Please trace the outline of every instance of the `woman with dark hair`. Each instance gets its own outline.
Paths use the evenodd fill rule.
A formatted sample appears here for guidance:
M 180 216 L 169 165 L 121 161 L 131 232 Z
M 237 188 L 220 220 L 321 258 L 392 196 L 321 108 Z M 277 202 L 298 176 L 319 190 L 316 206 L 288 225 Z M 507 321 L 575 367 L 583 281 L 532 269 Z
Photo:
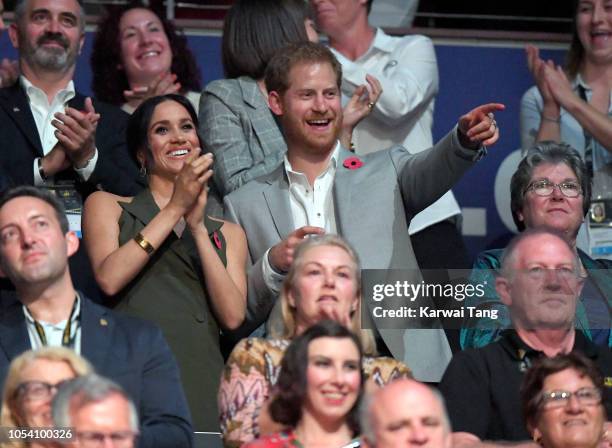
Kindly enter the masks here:
M 363 354 L 359 338 L 340 323 L 332 320 L 323 320 L 309 328 L 291 342 L 283 357 L 275 395 L 269 408 L 272 419 L 286 428 L 282 432 L 265 436 L 243 446 L 250 448 L 276 448 L 308 446 L 319 446 L 340 447 L 359 446 L 358 442 L 353 440 L 359 433 L 357 410 L 364 386 L 364 376 L 361 370 Z
M 267 98 L 268 94 L 263 80 L 265 68 L 273 55 L 287 44 L 308 41 L 316 41 L 318 37 L 313 26 L 312 13 L 308 3 L 303 0 L 237 0 L 230 9 L 225 19 L 222 44 L 224 70 L 229 79 L 212 81 L 204 90 L 200 102 L 200 129 L 203 136 L 204 148 L 214 154 L 216 160 L 214 178 L 222 197 L 250 180 L 269 173 L 281 164 L 287 149 L 283 136 L 268 106 Z M 344 110 L 341 142 L 345 147 L 350 148 L 352 131 L 355 125 L 368 114 L 381 93 L 380 83 L 374 77 L 368 76 L 368 86 L 363 85 L 358 88 Z
M 99 25 L 93 43 L 91 62 L 93 75 L 92 89 L 97 99 L 122 107 L 127 113 L 132 113 L 145 98 L 171 93 L 179 93 L 188 97 L 196 110 L 199 106 L 199 93 L 201 89 L 200 73 L 193 55 L 188 46 L 185 36 L 179 34 L 172 23 L 140 1 L 132 1 L 127 6 L 117 7 L 109 7 L 109 13 Z
M 197 131 L 197 117 L 191 103 L 183 96 L 172 94 L 150 98 L 142 103 L 130 118 L 127 131 L 127 142 L 133 156 L 147 175 L 148 188 L 134 197 L 122 197 L 105 192 L 95 192 L 86 201 L 83 218 L 83 234 L 96 279 L 104 292 L 115 299 L 119 310 L 154 321 L 160 326 L 178 362 L 195 429 L 199 431 L 218 431 L 216 396 L 223 362 L 219 346 L 219 327 L 229 330 L 237 328 L 244 320 L 246 305 L 246 239 L 241 228 L 235 224 L 210 218 L 204 212 L 208 197 L 207 183 L 211 177 L 212 154 L 200 154 L 200 141 Z
M 529 68 L 537 84 L 527 91 L 521 100 L 521 133 L 522 147 L 525 151 L 539 141 L 549 140 L 566 143 L 577 149 L 585 161 L 593 179 L 593 204 L 607 204 L 608 215 L 612 214 L 612 11 L 611 0 L 575 0 L 575 10 L 572 39 L 565 70 L 550 61 L 541 60 L 537 47 L 527 46 L 527 59 Z M 610 253 L 611 245 L 596 247 L 592 233 L 588 236 L 584 230 L 598 228 L 595 232 L 601 232 L 604 226 L 612 223 L 611 216 L 596 221 L 587 220 L 579 246 L 591 255 L 605 255 Z
M 234 349 L 227 361 L 219 389 L 219 405 L 222 435 L 226 446 L 239 446 L 260 436 L 278 431 L 284 427 L 270 417 L 269 407 L 279 380 L 278 376 L 283 356 L 291 342 L 323 320 L 331 319 L 352 330 L 359 338 L 364 354 L 362 366 L 365 378 L 372 387 L 380 387 L 399 377 L 412 377 L 408 367 L 395 359 L 376 356 L 376 347 L 371 331 L 361 329 L 361 282 L 359 260 L 353 248 L 339 236 L 330 234 L 309 238 L 299 245 L 294 254 L 294 260 L 286 276 L 280 295 L 282 311 L 282 321 L 278 327 L 272 329 L 272 339 L 251 338 L 242 340 Z
M 561 448 L 565 447 L 588 448 L 599 448 L 610 442 L 604 429 L 606 418 L 606 411 L 601 399 L 604 394 L 603 380 L 595 365 L 590 359 L 579 353 L 574 352 L 550 358 L 541 357 L 526 373 L 521 390 L 524 415 L 528 430 L 536 443 L 545 448 Z

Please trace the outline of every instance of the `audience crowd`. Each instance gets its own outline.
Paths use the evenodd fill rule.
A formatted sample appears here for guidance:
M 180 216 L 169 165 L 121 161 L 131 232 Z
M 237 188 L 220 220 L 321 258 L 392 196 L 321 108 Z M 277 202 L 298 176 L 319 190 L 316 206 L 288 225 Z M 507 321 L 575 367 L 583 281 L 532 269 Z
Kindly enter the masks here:
M 373 0 L 236 0 L 225 17 L 221 57 L 226 77 L 201 87 L 200 72 L 184 35 L 159 11 L 138 0 L 110 7 L 95 32 L 91 59 L 94 99 L 75 91 L 75 65 L 86 38 L 84 10 L 79 0 L 16 0 L 8 35 L 19 59 L 0 63 L 0 274 L 7 282 L 0 284 L 0 448 L 56 448 L 60 447 L 175 448 L 196 446 L 202 432 L 226 447 L 269 448 L 502 447 L 612 447 L 612 273 L 607 255 L 612 224 L 612 11 L 610 0 L 576 0 L 573 36 L 565 68 L 542 58 L 534 45 L 526 48 L 526 62 L 535 82 L 521 102 L 522 159 L 510 183 L 511 211 L 519 232 L 506 246 L 479 253 L 466 285 L 480 292 L 453 308 L 437 294 L 421 294 L 400 310 L 387 309 L 383 320 L 375 312 L 387 303 L 373 297 L 372 272 L 403 276 L 407 283 L 428 285 L 420 269 L 437 269 L 436 286 L 451 287 L 457 282 L 447 271 L 471 266 L 460 229 L 461 211 L 450 189 L 477 163 L 483 164 L 501 135 L 494 115 L 505 107 L 494 101 L 465 112 L 437 144 L 432 141 L 433 110 L 440 83 L 433 43 L 425 36 L 392 37 L 369 23 Z M 457 327 L 445 328 L 447 313 L 460 315 Z M 0 1 L 0 34 L 5 29 Z

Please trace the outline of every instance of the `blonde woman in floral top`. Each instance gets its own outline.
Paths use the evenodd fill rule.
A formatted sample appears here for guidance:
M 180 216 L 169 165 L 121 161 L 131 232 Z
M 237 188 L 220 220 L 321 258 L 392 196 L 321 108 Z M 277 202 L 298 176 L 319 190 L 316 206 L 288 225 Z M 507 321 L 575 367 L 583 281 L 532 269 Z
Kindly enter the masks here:
M 354 330 L 360 337 L 364 352 L 363 371 L 369 387 L 382 386 L 396 378 L 411 377 L 410 369 L 402 363 L 391 358 L 377 357 L 372 332 L 361 330 L 359 325 L 360 289 L 361 284 L 359 262 L 356 254 L 346 241 L 335 235 L 324 235 L 311 238 L 299 246 L 296 251 L 293 264 L 286 277 L 281 295 L 284 329 L 275 339 L 264 339 L 252 338 L 241 341 L 233 350 L 223 372 L 218 396 L 221 428 L 225 447 L 238 447 L 257 438 L 261 435 L 280 431 L 282 427 L 272 421 L 268 411 L 269 401 L 274 395 L 283 355 L 291 340 L 319 321 L 326 319 L 332 319 Z

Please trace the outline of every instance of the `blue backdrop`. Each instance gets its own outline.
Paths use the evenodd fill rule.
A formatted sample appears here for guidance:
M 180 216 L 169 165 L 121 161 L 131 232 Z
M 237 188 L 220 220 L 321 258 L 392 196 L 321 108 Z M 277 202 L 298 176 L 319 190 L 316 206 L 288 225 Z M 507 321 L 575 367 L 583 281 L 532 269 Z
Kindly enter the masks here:
M 479 46 L 463 44 L 459 45 L 436 45 L 440 76 L 440 92 L 436 102 L 434 126 L 434 139 L 442 137 L 456 122 L 459 116 L 480 103 L 499 102 L 506 104 L 506 111 L 495 115 L 502 134 L 500 142 L 489 151 L 489 156 L 483 160 L 461 180 L 454 190 L 465 216 L 464 232 L 468 246 L 472 255 L 488 247 L 503 247 L 512 230 L 509 208 L 508 177 L 516 165 L 520 143 L 519 130 L 519 110 L 521 96 L 533 83 L 526 66 L 524 50 L 513 45 Z M 189 43 L 198 60 L 204 83 L 223 77 L 220 52 L 220 36 L 189 36 Z M 77 90 L 90 94 L 91 71 L 89 65 L 89 57 L 91 49 L 91 33 L 88 33 L 85 46 L 79 60 L 75 82 Z M 0 56 L 15 58 L 16 54 L 5 32 L 0 38 Z M 562 62 L 563 50 L 543 50 L 542 57 Z M 497 181 L 497 198 L 495 193 Z

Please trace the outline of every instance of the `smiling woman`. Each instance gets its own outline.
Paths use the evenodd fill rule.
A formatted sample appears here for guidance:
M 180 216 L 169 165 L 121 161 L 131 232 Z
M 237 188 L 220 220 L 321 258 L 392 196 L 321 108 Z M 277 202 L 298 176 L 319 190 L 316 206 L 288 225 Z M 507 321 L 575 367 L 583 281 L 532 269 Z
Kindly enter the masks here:
M 200 153 L 200 141 L 197 131 L 197 117 L 189 101 L 180 95 L 163 95 L 146 100 L 132 115 L 128 125 L 127 140 L 133 156 L 147 176 L 148 188 L 135 197 L 121 197 L 104 192 L 95 192 L 86 201 L 83 217 L 83 235 L 97 281 L 106 294 L 114 297 L 118 309 L 154 321 L 161 327 L 178 362 L 195 429 L 199 431 L 218 431 L 215 395 L 223 362 L 219 346 L 219 327 L 228 330 L 236 329 L 244 320 L 246 304 L 246 240 L 241 227 L 231 223 L 209 218 L 204 211 L 208 198 L 208 182 L 211 176 L 212 155 Z
M 361 367 L 363 355 L 359 338 L 345 327 L 333 320 L 323 320 L 309 328 L 291 342 L 283 356 L 276 394 L 270 405 L 270 413 L 274 421 L 286 427 L 282 432 L 265 436 L 243 446 L 249 448 L 281 448 L 293 446 L 324 446 L 347 447 L 360 432 L 357 417 L 358 404 L 363 391 L 364 377 Z
M 199 104 L 200 74 L 194 57 L 187 45 L 186 38 L 177 32 L 173 24 L 139 1 L 132 1 L 125 7 L 109 7 L 109 13 L 100 24 L 93 43 L 91 62 L 93 76 L 92 89 L 98 99 L 120 106 L 128 113 L 132 113 L 139 104 L 149 97 L 171 93 L 179 93 L 188 97 L 197 111 Z
M 604 446 L 611 442 L 604 428 L 606 413 L 601 399 L 604 393 L 603 379 L 592 361 L 581 354 L 574 352 L 552 358 L 543 357 L 526 373 L 521 392 L 525 419 L 530 432 L 537 443 L 544 448 L 559 448 L 568 446 L 586 448 L 594 448 Z

